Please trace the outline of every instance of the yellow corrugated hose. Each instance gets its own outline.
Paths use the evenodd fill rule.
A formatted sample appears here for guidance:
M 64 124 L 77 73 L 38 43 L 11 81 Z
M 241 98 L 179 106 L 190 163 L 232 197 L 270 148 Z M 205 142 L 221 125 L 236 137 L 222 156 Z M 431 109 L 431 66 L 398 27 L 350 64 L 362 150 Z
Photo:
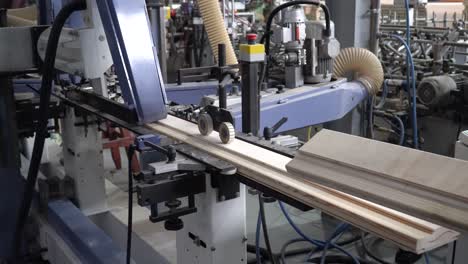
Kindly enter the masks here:
M 336 77 L 345 77 L 346 74 L 351 72 L 357 74 L 360 81 L 364 84 L 371 95 L 375 95 L 380 89 L 384 79 L 384 74 L 382 66 L 376 55 L 366 49 L 360 48 L 344 48 L 340 53 L 335 60 L 334 63 L 333 75 Z
M 219 4 L 218 0 L 199 0 L 198 3 L 204 23 L 208 36 L 209 41 L 211 48 L 216 60 L 218 60 L 218 44 L 224 43 L 226 47 L 226 61 L 227 65 L 237 64 L 238 62 L 233 48 L 227 32 L 225 26 Z

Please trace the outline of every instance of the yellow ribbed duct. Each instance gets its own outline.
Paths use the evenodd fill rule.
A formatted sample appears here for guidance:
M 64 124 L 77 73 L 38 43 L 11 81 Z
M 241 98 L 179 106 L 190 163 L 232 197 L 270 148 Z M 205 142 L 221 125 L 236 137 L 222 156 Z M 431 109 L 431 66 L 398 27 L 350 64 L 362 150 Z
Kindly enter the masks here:
M 224 43 L 226 47 L 226 65 L 238 64 L 238 62 L 235 53 L 228 35 L 220 8 L 218 0 L 199 0 L 198 5 L 204 22 L 205 28 L 207 32 L 210 45 L 217 62 L 218 60 L 218 44 Z
M 370 95 L 375 95 L 379 91 L 384 79 L 384 75 L 382 66 L 378 58 L 373 53 L 366 49 L 360 48 L 344 48 L 336 58 L 334 64 L 333 75 L 336 77 L 344 77 L 348 72 L 357 73 L 359 79 L 366 87 Z

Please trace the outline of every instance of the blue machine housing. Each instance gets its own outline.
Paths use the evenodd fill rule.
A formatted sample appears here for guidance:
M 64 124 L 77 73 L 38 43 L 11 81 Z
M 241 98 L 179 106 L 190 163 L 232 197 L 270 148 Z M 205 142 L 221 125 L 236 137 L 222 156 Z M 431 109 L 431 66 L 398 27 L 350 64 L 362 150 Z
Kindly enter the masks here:
M 263 134 L 263 128 L 267 126 L 271 127 L 284 117 L 288 118 L 288 121 L 279 128 L 276 132 L 282 132 L 333 121 L 343 117 L 367 97 L 368 93 L 363 84 L 357 81 L 347 83 L 346 79 L 340 79 L 326 84 L 310 85 L 306 85 L 302 87 L 293 89 L 286 89 L 281 93 L 276 93 L 277 89 L 270 89 L 266 92 L 262 92 L 262 95 L 260 103 L 261 107 L 260 120 L 260 134 Z M 214 99 L 217 92 L 217 82 L 200 82 L 196 83 L 183 83 L 182 85 L 170 84 L 166 85 L 166 91 L 169 100 L 173 101 L 180 104 L 200 104 L 201 100 L 204 96 L 209 96 Z M 228 97 L 228 109 L 232 114 L 234 118 L 236 131 L 242 131 L 242 108 L 240 95 Z
M 308 85 L 298 88 L 288 90 L 283 93 L 269 95 L 261 97 L 260 106 L 260 129 L 259 133 L 262 134 L 264 127 L 271 127 L 277 123 L 281 118 L 285 117 L 289 120 L 279 128 L 276 132 L 282 132 L 305 127 L 307 126 L 320 124 L 336 120 L 341 118 L 357 106 L 368 95 L 366 90 L 360 82 L 347 82 L 345 78 L 337 81 L 318 85 Z M 242 131 L 242 113 L 241 102 L 228 107 L 234 117 L 236 126 L 236 131 Z
M 96 1 L 104 28 L 124 99 L 128 105 L 134 107 L 137 113 L 140 123 L 145 123 L 152 122 L 163 119 L 167 116 L 165 91 L 156 50 L 150 29 L 148 15 L 146 9 L 146 4 L 144 0 L 101 0 Z

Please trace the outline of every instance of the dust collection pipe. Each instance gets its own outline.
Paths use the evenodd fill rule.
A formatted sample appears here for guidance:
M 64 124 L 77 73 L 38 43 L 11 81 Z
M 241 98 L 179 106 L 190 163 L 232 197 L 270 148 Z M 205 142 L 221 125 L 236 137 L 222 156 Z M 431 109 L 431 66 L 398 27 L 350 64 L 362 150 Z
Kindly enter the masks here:
M 333 75 L 336 77 L 345 77 L 349 73 L 354 73 L 358 75 L 358 80 L 362 82 L 370 95 L 375 95 L 379 91 L 384 79 L 384 75 L 382 66 L 378 58 L 373 53 L 366 49 L 360 48 L 344 48 L 340 53 L 335 60 L 334 63 Z
M 199 0 L 198 5 L 202 16 L 209 41 L 212 50 L 217 62 L 218 60 L 218 45 L 222 43 L 226 45 L 226 64 L 229 65 L 238 64 L 238 62 L 231 42 L 225 27 L 223 16 L 221 12 L 218 0 Z

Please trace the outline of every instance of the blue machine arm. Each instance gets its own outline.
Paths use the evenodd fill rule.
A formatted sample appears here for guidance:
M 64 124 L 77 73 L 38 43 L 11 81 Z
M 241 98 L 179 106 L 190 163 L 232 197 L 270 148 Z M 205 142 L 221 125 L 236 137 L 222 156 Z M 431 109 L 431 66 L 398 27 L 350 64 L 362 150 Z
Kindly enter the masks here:
M 124 99 L 128 105 L 135 108 L 139 119 L 139 123 L 144 123 L 153 122 L 167 117 L 165 89 L 158 61 L 157 54 L 150 29 L 148 16 L 146 8 L 146 4 L 144 0 L 96 0 L 97 4 L 106 34 L 108 42 Z

